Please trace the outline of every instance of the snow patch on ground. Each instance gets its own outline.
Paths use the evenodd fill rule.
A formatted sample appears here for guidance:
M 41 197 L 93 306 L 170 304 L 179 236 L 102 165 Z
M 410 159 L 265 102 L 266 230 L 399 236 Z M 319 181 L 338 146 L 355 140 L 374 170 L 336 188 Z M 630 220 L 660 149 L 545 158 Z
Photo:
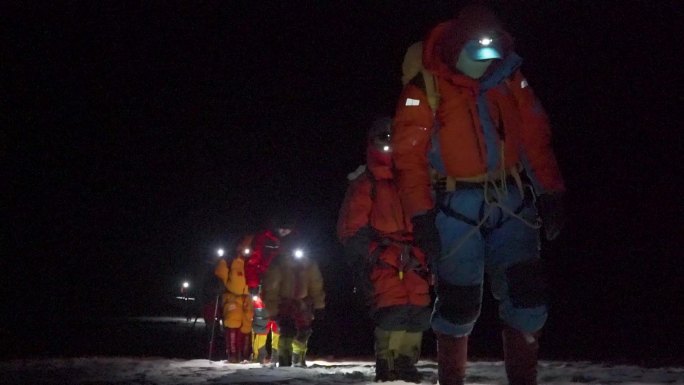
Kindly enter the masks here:
M 57 358 L 16 360 L 0 362 L 0 384 L 119 384 L 242 384 L 265 385 L 271 384 L 290 385 L 374 384 L 374 363 L 370 360 L 311 360 L 308 368 L 279 368 L 263 367 L 258 364 L 231 364 L 203 359 L 187 360 L 161 358 L 109 357 L 84 357 L 80 358 Z M 684 384 L 684 368 L 673 367 L 652 369 L 635 366 L 582 362 L 541 361 L 539 371 L 539 384 L 559 385 L 564 384 L 614 384 L 637 385 L 664 384 Z M 469 362 L 467 380 L 468 385 L 506 384 L 502 362 Z M 435 361 L 419 361 L 419 370 L 424 376 L 422 384 L 437 384 L 437 366 Z M 401 381 L 383 383 L 389 385 L 406 383 Z

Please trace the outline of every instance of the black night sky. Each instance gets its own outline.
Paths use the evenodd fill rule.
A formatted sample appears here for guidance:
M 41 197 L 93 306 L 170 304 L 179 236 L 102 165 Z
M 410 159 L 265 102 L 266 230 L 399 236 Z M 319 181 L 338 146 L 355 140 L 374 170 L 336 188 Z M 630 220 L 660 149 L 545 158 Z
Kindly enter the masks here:
M 286 205 L 301 214 L 300 232 L 306 236 L 322 267 L 329 296 L 327 330 L 318 332 L 319 343 L 326 335 L 351 336 L 364 317 L 349 311 L 351 289 L 333 231 L 346 186 L 346 175 L 364 161 L 364 132 L 376 114 L 391 114 L 400 91 L 401 61 L 406 48 L 438 22 L 452 17 L 462 1 L 199 2 L 16 2 L 2 3 L 2 123 L 0 155 L 3 169 L 2 238 L 2 328 L 12 328 L 28 319 L 46 321 L 65 317 L 145 314 L 176 294 L 181 279 L 201 276 L 219 245 L 227 246 L 240 234 L 258 228 L 275 208 Z M 544 339 L 549 353 L 578 357 L 624 357 L 634 360 L 684 360 L 683 254 L 681 125 L 682 75 L 680 60 L 683 7 L 675 1 L 539 1 L 491 1 L 516 40 L 517 51 L 526 60 L 523 70 L 550 115 L 554 130 L 554 144 L 566 182 L 569 223 L 558 241 L 543 244 L 552 279 L 553 305 Z M 476 331 L 485 341 L 497 326 L 494 304 L 489 301 Z

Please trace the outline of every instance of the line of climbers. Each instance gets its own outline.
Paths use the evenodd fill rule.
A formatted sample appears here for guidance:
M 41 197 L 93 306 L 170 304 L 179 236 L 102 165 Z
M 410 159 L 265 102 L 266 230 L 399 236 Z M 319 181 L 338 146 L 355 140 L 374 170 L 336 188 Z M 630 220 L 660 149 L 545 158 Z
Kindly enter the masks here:
M 539 338 L 547 317 L 546 278 L 540 252 L 540 228 L 549 241 L 557 237 L 564 223 L 562 199 L 565 188 L 552 148 L 548 117 L 520 69 L 523 60 L 515 53 L 511 36 L 488 8 L 468 5 L 454 19 L 437 25 L 424 40 L 409 47 L 403 62 L 403 89 L 392 118 L 375 119 L 367 133 L 366 164 L 348 176 L 349 184 L 338 216 L 337 235 L 344 247 L 344 258 L 353 274 L 355 288 L 364 299 L 374 326 L 375 380 L 420 382 L 422 377 L 416 365 L 421 353 L 423 333 L 431 327 L 437 338 L 438 378 L 441 385 L 463 385 L 466 375 L 468 339 L 481 312 L 484 276 L 488 277 L 503 325 L 502 336 L 506 374 L 510 385 L 536 385 Z M 222 299 L 228 361 L 237 362 L 248 357 L 251 331 L 252 355 L 257 362 L 304 366 L 312 319 L 320 318 L 325 305 L 322 277 L 314 260 L 296 254 L 292 223 L 274 221 L 269 229 L 243 240 L 229 266 L 226 260 L 215 269 L 226 289 Z M 251 243 L 251 257 L 241 250 Z M 436 296 L 434 303 L 430 295 L 433 282 Z M 271 350 L 266 348 L 267 339 L 273 342 Z
M 484 276 L 488 276 L 493 297 L 498 301 L 502 330 L 505 370 L 510 385 L 536 385 L 539 339 L 548 314 L 547 283 L 540 251 L 540 228 L 548 240 L 556 239 L 565 221 L 562 202 L 565 186 L 551 146 L 551 133 L 548 117 L 521 70 L 522 60 L 514 51 L 513 40 L 492 11 L 480 5 L 465 6 L 455 19 L 437 25 L 424 40 L 408 48 L 402 67 L 404 85 L 392 119 L 381 119 L 372 124 L 368 137 L 367 164 L 350 175 L 351 182 L 339 215 L 338 236 L 345 247 L 347 261 L 357 273 L 355 285 L 366 295 L 375 325 L 376 381 L 420 382 L 421 375 L 414 366 L 420 352 L 420 335 L 430 326 L 437 338 L 438 377 L 440 385 L 462 385 L 466 377 L 468 339 L 481 312 Z M 429 303 L 428 286 L 434 279 L 436 298 L 430 313 L 425 311 Z
M 317 263 L 298 243 L 300 238 L 293 232 L 295 224 L 291 217 L 283 215 L 272 219 L 268 227 L 255 235 L 245 235 L 238 243 L 234 255 L 219 260 L 214 270 L 214 274 L 222 284 L 219 296 L 221 322 L 225 339 L 226 356 L 229 363 L 249 362 L 254 361 L 271 366 L 306 366 L 306 356 L 308 340 L 312 332 L 312 321 L 324 317 L 325 295 L 322 276 Z M 209 324 L 216 318 L 210 315 L 205 318 Z

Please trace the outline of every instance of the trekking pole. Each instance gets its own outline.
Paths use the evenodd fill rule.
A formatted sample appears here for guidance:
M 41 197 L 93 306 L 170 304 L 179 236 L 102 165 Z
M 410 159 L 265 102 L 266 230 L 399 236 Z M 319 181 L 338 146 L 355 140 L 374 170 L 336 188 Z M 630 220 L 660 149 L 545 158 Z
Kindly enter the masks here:
M 211 361 L 211 359 L 214 347 L 215 333 L 217 317 L 218 310 L 219 304 L 219 300 L 222 294 L 218 294 L 216 298 L 216 301 L 213 316 L 211 335 L 209 345 L 208 360 Z

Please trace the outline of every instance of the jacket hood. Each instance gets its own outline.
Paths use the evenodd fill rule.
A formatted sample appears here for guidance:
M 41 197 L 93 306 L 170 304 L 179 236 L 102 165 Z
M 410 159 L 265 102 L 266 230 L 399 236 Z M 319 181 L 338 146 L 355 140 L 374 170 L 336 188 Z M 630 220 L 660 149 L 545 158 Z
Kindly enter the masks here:
M 513 39 L 503 28 L 502 24 L 493 12 L 484 6 L 469 6 L 462 9 L 455 19 L 437 25 L 430 33 L 424 44 L 423 61 L 425 68 L 438 75 L 447 76 L 460 73 L 454 67 L 456 59 L 466 43 L 472 39 L 479 39 L 484 34 L 492 34 L 497 40 L 503 55 L 503 60 L 513 52 Z M 490 72 L 501 60 L 497 60 L 490 67 Z

